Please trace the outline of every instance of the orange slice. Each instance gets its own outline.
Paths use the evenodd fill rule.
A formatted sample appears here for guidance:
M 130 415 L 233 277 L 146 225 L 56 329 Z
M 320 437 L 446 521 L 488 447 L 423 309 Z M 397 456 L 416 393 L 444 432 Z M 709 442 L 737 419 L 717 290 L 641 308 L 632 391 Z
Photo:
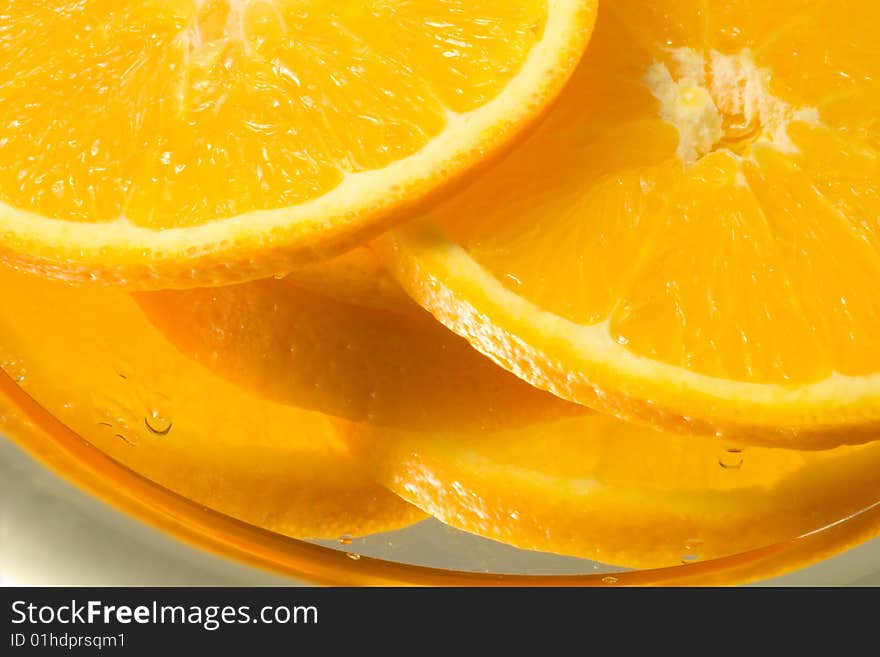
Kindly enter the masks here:
M 354 257 L 354 269 L 342 268 L 341 261 L 330 265 L 324 288 L 343 298 L 347 277 L 360 275 L 352 290 L 366 290 L 367 303 L 355 305 L 315 294 L 299 286 L 300 271 L 284 279 L 268 279 L 224 287 L 139 293 L 135 297 L 150 320 L 182 354 L 199 362 L 215 374 L 273 402 L 311 409 L 346 419 L 411 430 L 482 430 L 520 425 L 542 419 L 583 414 L 585 410 L 527 385 L 471 348 L 466 341 L 447 330 L 397 290 L 394 294 L 405 297 L 393 311 L 370 303 L 383 298 L 369 288 L 384 289 L 384 276 L 376 267 L 375 257 L 365 250 Z
M 357 422 L 334 421 L 357 463 L 405 499 L 452 526 L 520 547 L 574 555 L 631 567 L 659 567 L 738 554 L 792 540 L 856 513 L 880 499 L 874 484 L 880 461 L 880 445 L 813 453 L 751 448 L 744 451 L 720 441 L 701 441 L 653 431 L 593 413 L 534 389 L 471 349 L 464 340 L 404 305 L 396 311 L 369 309 L 319 297 L 288 277 L 213 289 L 142 293 L 135 296 L 149 318 L 183 352 L 220 376 L 270 400 L 316 409 Z M 361 265 L 369 264 L 368 251 L 355 256 Z M 363 266 L 361 284 L 366 286 L 370 268 Z
M 408 432 L 335 421 L 355 457 L 382 483 L 408 501 L 453 527 L 521 548 L 574 556 L 627 568 L 663 568 L 676 565 L 700 563 L 781 544 L 815 532 L 880 503 L 876 482 L 880 459 L 880 443 L 820 452 L 803 452 L 753 447 L 744 449 L 715 440 L 660 433 L 597 413 L 580 417 L 552 420 L 514 429 L 485 432 Z
M 365 246 L 360 246 L 350 251 L 335 257 L 298 267 L 287 275 L 288 281 L 297 287 L 312 292 L 321 297 L 336 300 L 349 305 L 411 314 L 420 311 L 418 307 L 384 268 L 374 251 Z
M 603 574 L 536 576 L 465 572 L 435 568 L 421 568 L 401 563 L 365 558 L 351 561 L 346 553 L 319 547 L 263 531 L 203 508 L 137 476 L 94 449 L 33 402 L 0 371 L 0 430 L 13 437 L 31 454 L 64 476 L 67 480 L 86 489 L 112 505 L 188 543 L 287 576 L 330 585 L 529 586 L 725 586 L 763 580 L 830 558 L 874 536 L 880 515 L 880 503 L 831 526 L 798 539 L 726 559 L 652 570 Z
M 270 531 L 301 538 L 335 538 L 345 534 L 355 536 L 401 528 L 424 517 L 422 513 L 379 486 L 348 458 L 347 451 L 324 416 L 288 405 L 274 403 L 219 378 L 180 353 L 151 324 L 128 294 L 108 288 L 75 288 L 0 268 L 0 287 L 5 291 L 0 316 L 0 366 L 38 403 L 98 449 L 152 481 L 199 504 Z
M 880 52 L 877 47 L 880 7 L 867 0 L 835 2 L 744 0 L 722 3 L 618 0 L 604 5 L 589 50 L 569 87 L 536 135 L 465 192 L 429 213 L 420 225 L 403 228 L 381 243 L 390 266 L 412 295 L 443 322 L 510 370 L 557 395 L 624 417 L 703 434 L 717 433 L 757 444 L 821 448 L 873 439 L 880 428 L 880 292 L 875 284 L 880 276 Z
M 143 288 L 214 284 L 277 274 L 303 261 L 346 249 L 465 176 L 525 129 L 563 87 L 588 41 L 595 16 L 595 0 L 425 0 L 328 3 L 322 0 L 208 0 L 116 3 L 88 0 L 79 3 L 17 2 L 4 9 L 0 43 L 0 259 L 21 268 L 73 280 L 97 280 Z

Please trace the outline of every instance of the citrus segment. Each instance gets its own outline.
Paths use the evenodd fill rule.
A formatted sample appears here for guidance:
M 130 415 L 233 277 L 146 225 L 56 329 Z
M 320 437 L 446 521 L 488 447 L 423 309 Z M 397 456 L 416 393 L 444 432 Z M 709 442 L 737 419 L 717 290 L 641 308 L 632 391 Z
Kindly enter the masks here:
M 634 419 L 773 445 L 818 448 L 871 439 L 880 425 L 880 349 L 873 336 L 880 321 L 880 298 L 872 282 L 880 275 L 878 157 L 880 95 L 875 80 L 880 58 L 869 56 L 880 21 L 880 12 L 870 3 L 734 2 L 720 7 L 694 0 L 673 3 L 615 2 L 603 9 L 588 52 L 553 111 L 535 134 L 476 184 L 427 213 L 421 223 L 395 231 L 378 244 L 391 268 L 416 300 L 499 362 L 536 385 L 572 400 Z
M 343 534 L 362 535 L 403 527 L 422 518 L 422 514 L 376 484 L 348 458 L 347 451 L 325 416 L 265 400 L 217 377 L 177 351 L 148 321 L 129 295 L 109 289 L 76 288 L 15 273 L 0 269 L 0 285 L 5 291 L 0 317 L 0 367 L 45 409 L 93 445 L 127 467 L 162 486 L 204 506 L 271 531 L 302 538 L 335 538 Z
M 510 430 L 475 433 L 389 431 L 351 423 L 335 422 L 361 464 L 371 468 L 375 477 L 407 500 L 454 527 L 522 548 L 575 556 L 628 568 L 659 568 L 706 561 L 775 545 L 825 528 L 877 503 L 876 472 L 880 464 L 880 445 L 868 445 L 821 452 L 800 452 L 753 447 L 744 449 L 723 442 L 661 433 L 597 414 L 545 422 Z
M 349 246 L 396 215 L 474 167 L 521 131 L 560 90 L 587 43 L 595 16 L 595 2 L 532 0 L 513 4 L 499 0 L 420 0 L 327 3 L 323 0 L 207 0 L 110 3 L 90 0 L 79 3 L 17 2 L 1 11 L 0 54 L 0 227 L 3 260 L 54 275 L 148 287 L 227 281 L 277 273 L 299 261 Z

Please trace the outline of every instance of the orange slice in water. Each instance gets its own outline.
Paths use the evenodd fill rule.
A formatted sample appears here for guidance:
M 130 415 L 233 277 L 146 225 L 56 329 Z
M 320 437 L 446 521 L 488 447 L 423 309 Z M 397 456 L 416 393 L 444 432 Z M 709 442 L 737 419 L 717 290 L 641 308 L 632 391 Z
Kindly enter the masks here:
M 321 298 L 300 288 L 293 277 L 211 289 L 136 294 L 147 315 L 180 350 L 219 375 L 269 399 L 314 408 L 347 420 L 333 420 L 358 464 L 405 499 L 452 526 L 519 547 L 573 555 L 628 567 L 653 568 L 730 556 L 792 540 L 847 517 L 880 500 L 874 484 L 880 461 L 880 445 L 812 453 L 740 447 L 717 440 L 699 440 L 658 432 L 590 412 L 531 387 L 477 353 L 460 338 L 405 305 L 395 311 L 370 309 Z M 361 265 L 369 264 L 369 251 L 355 257 Z M 360 269 L 366 286 L 370 267 Z
M 408 430 L 482 430 L 523 425 L 544 419 L 584 414 L 586 410 L 531 387 L 477 352 L 463 339 L 441 326 L 388 281 L 367 249 L 331 264 L 321 287 L 336 300 L 305 289 L 299 279 L 311 284 L 314 280 L 300 271 L 284 279 L 268 279 L 224 287 L 141 293 L 133 295 L 151 321 L 181 353 L 201 363 L 212 372 L 270 401 L 318 411 L 337 417 Z M 364 292 L 357 305 L 340 300 L 355 291 Z
M 210 0 L 119 2 L 89 0 L 77 3 L 18 1 L 3 9 L 0 43 L 0 260 L 48 275 L 153 288 L 238 281 L 287 271 L 296 263 L 346 249 L 468 175 L 531 124 L 564 85 L 588 42 L 596 13 L 596 0 L 413 0 L 409 2 L 297 0 Z
M 336 538 L 342 535 L 364 535 L 405 527 L 425 515 L 373 482 L 351 459 L 325 416 L 265 399 L 218 377 L 178 351 L 155 329 L 129 294 L 106 288 L 78 288 L 0 269 L 0 283 L 5 295 L 0 313 L 0 366 L 39 404 L 98 449 L 152 481 L 201 505 L 271 531 L 299 538 Z
M 453 527 L 521 548 L 574 556 L 626 568 L 658 568 L 706 562 L 788 542 L 844 520 L 880 502 L 876 484 L 880 458 L 880 443 L 820 452 L 802 452 L 755 447 L 741 448 L 721 441 L 661 433 L 598 414 L 552 420 L 512 429 L 483 432 L 410 432 L 339 421 L 334 422 L 356 458 L 377 479 L 406 500 Z M 867 540 L 871 535 L 859 535 L 853 541 Z
M 678 567 L 615 573 L 541 577 L 474 573 L 431 568 L 426 569 L 372 559 L 349 560 L 346 554 L 288 540 L 211 512 L 145 481 L 95 450 L 39 407 L 0 372 L 0 429 L 13 437 L 32 454 L 71 481 L 125 511 L 189 543 L 285 575 L 329 585 L 540 586 L 727 586 L 766 579 L 829 558 L 874 536 L 880 515 L 880 502 L 825 529 L 791 541 L 717 561 L 690 563 Z
M 380 243 L 388 263 L 413 297 L 451 328 L 519 376 L 562 397 L 623 417 L 671 428 L 773 446 L 824 448 L 874 439 L 880 429 L 880 293 L 874 284 L 880 277 L 880 117 L 880 8 L 870 0 L 725 2 L 616 0 L 603 6 L 588 53 L 551 115 L 531 139 L 468 189 Z

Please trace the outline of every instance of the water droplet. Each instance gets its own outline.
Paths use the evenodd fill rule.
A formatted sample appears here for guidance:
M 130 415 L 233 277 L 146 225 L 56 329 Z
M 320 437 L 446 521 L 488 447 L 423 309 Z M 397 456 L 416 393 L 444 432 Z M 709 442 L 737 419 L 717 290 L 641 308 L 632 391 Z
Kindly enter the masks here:
M 616 584 L 620 581 L 617 577 L 611 576 L 605 576 L 607 577 L 603 577 L 601 581 L 606 584 Z
M 361 555 L 357 553 L 347 553 L 347 557 L 352 560 L 359 560 L 361 557 Z
M 340 536 L 337 540 L 339 544 L 344 545 L 348 545 L 352 544 L 353 540 L 353 538 L 349 535 L 345 534 L 345 535 Z
M 0 368 L 12 379 L 18 383 L 23 383 L 27 377 L 27 370 L 22 363 L 16 360 L 0 363 Z
M 700 559 L 699 555 L 693 554 L 684 554 L 681 559 L 682 563 L 686 565 L 695 563 Z
M 173 426 L 173 422 L 157 410 L 151 410 L 144 419 L 144 423 L 147 429 L 155 435 L 164 436 L 169 434 Z
M 743 454 L 743 450 L 738 448 L 726 449 L 719 460 L 719 465 L 726 470 L 737 470 L 742 468 L 744 461 Z

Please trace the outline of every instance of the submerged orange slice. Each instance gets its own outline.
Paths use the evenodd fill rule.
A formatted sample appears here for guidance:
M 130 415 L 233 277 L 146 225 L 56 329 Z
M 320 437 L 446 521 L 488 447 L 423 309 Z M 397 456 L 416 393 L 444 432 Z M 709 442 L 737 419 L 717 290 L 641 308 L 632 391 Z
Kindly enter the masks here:
M 298 267 L 287 275 L 288 283 L 324 298 L 342 302 L 350 306 L 363 307 L 409 314 L 419 311 L 417 306 L 384 268 L 374 252 L 366 246 L 360 246 L 341 255 Z M 150 294 L 143 294 L 142 299 L 148 299 Z M 174 294 L 166 294 L 170 302 Z M 161 298 L 161 293 L 154 298 Z
M 595 0 L 410 0 L 406 2 L 297 0 L 209 0 L 122 2 L 87 1 L 76 3 L 17 1 L 0 10 L 0 259 L 21 268 L 75 280 L 96 280 L 144 288 L 227 282 L 277 274 L 299 262 L 351 246 L 473 170 L 522 131 L 557 94 L 575 66 L 589 38 L 595 16 Z
M 210 371 L 266 399 L 356 421 L 411 430 L 485 430 L 531 423 L 539 419 L 579 415 L 587 411 L 528 385 L 472 349 L 466 341 L 446 329 L 389 284 L 368 250 L 328 265 L 323 288 L 338 298 L 332 299 L 304 289 L 298 279 L 312 280 L 300 272 L 283 279 L 268 279 L 224 287 L 139 293 L 135 297 L 149 319 L 182 353 L 207 367 Z M 350 290 L 366 291 L 358 306 L 342 300 L 350 275 L 357 282 Z M 402 297 L 397 305 L 386 289 Z
M 423 223 L 396 231 L 381 243 L 387 262 L 412 295 L 448 326 L 518 375 L 561 396 L 620 416 L 702 434 L 719 434 L 758 444 L 821 448 L 873 439 L 880 428 L 880 254 L 880 50 L 880 8 L 870 0 L 725 2 L 615 0 L 604 5 L 589 49 L 571 84 L 537 134 L 462 194 L 430 212 Z
M 880 459 L 880 443 L 821 452 L 801 452 L 754 447 L 744 449 L 713 440 L 661 433 L 598 414 L 547 421 L 514 429 L 483 432 L 412 432 L 377 428 L 362 424 L 335 422 L 359 463 L 400 496 L 451 526 L 521 548 L 574 556 L 627 568 L 659 568 L 708 561 L 780 544 L 820 530 L 880 503 L 876 482 Z
M 351 459 L 325 416 L 268 400 L 219 378 L 177 350 L 153 327 L 130 295 L 108 288 L 78 288 L 0 269 L 0 286 L 4 291 L 0 317 L 0 366 L 40 405 L 98 449 L 129 468 L 160 485 L 206 507 L 273 532 L 301 538 L 335 538 L 345 534 L 355 536 L 400 528 L 423 518 L 423 514 L 372 481 Z
M 531 387 L 471 349 L 466 342 L 405 304 L 394 310 L 360 307 L 304 291 L 292 276 L 220 288 L 136 294 L 149 319 L 184 353 L 220 376 L 270 400 L 321 410 L 342 420 L 333 420 L 356 463 L 408 501 L 452 526 L 519 547 L 573 555 L 629 567 L 660 567 L 733 555 L 791 540 L 847 517 L 880 500 L 875 484 L 880 460 L 880 445 L 816 453 L 737 447 L 718 440 L 704 441 L 661 433 L 593 413 Z M 372 275 L 368 251 L 354 256 L 365 288 Z
M 6 375 L 0 372 L 0 430 L 15 438 L 27 451 L 63 475 L 67 480 L 88 490 L 109 503 L 189 543 L 285 575 L 329 585 L 538 586 L 724 586 L 762 580 L 829 558 L 875 535 L 880 509 L 880 502 L 823 530 L 772 547 L 721 560 L 646 571 L 544 577 L 488 574 L 419 567 L 376 560 L 349 560 L 345 554 L 291 541 L 213 513 L 145 481 L 88 446 L 80 437 L 66 429 L 29 399 Z

